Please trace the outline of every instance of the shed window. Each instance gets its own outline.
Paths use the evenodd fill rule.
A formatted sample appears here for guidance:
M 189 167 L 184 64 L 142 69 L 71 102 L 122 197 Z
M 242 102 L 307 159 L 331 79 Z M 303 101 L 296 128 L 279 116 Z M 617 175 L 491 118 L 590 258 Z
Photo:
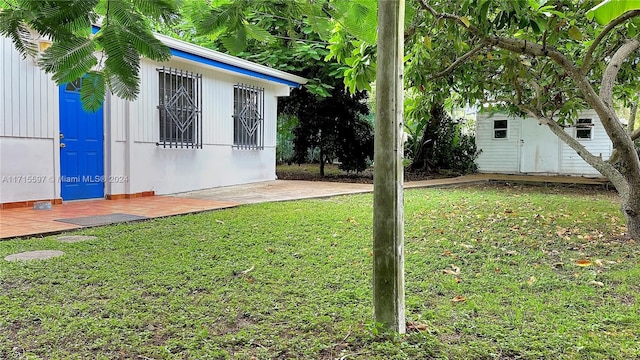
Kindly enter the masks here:
M 264 88 L 261 88 L 243 84 L 236 84 L 234 88 L 234 146 L 240 149 L 261 150 L 264 148 Z
M 202 119 L 201 115 L 202 101 L 202 75 L 180 70 L 162 67 L 159 71 L 159 141 L 157 145 L 172 148 L 202 148 Z
M 592 139 L 593 131 L 593 127 L 594 125 L 592 119 L 588 119 L 584 118 L 586 119 L 578 119 L 577 123 L 576 124 L 576 138 L 579 139 Z
M 503 139 L 507 138 L 508 121 L 506 120 L 494 120 L 493 127 L 494 135 L 494 139 Z

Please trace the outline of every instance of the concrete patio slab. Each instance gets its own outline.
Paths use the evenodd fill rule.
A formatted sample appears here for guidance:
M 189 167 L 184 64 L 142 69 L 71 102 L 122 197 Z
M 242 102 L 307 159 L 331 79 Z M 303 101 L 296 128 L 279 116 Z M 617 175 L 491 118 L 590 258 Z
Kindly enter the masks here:
M 312 181 L 284 180 L 270 181 L 202 190 L 173 194 L 171 196 L 182 198 L 202 199 L 218 201 L 232 201 L 240 204 L 244 204 L 317 198 L 351 194 L 373 192 L 373 185 L 369 184 L 347 183 Z

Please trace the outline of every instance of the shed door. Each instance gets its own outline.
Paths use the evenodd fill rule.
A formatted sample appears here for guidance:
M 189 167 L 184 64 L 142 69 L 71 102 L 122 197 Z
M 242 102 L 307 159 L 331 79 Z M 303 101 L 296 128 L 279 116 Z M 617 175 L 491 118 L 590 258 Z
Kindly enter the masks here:
M 80 82 L 73 82 L 59 86 L 60 102 L 60 152 L 61 196 L 63 200 L 72 200 L 98 198 L 102 198 L 104 193 L 103 114 L 102 108 L 94 113 L 87 113 L 82 108 L 80 100 Z
M 559 140 L 556 135 L 552 133 L 546 125 L 541 125 L 534 119 L 526 119 L 522 121 L 520 143 L 521 143 L 520 162 L 520 172 L 527 173 L 558 173 L 559 165 Z

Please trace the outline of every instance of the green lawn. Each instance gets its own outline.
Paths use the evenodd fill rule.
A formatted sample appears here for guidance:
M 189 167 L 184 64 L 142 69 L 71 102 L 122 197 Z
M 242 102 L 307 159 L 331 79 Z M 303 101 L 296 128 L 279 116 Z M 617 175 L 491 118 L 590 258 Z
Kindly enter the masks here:
M 616 200 L 610 192 L 488 186 L 483 188 L 414 190 L 406 191 L 406 300 L 408 321 L 420 329 L 403 336 L 384 334 L 372 320 L 372 252 L 372 195 L 345 196 L 327 199 L 254 205 L 219 211 L 79 231 L 99 238 L 83 243 L 58 243 L 55 237 L 0 242 L 0 353 L 0 359 L 40 358 L 61 359 L 341 359 L 639 359 L 640 351 L 640 244 L 618 237 L 624 229 Z M 66 253 L 63 257 L 42 261 L 10 263 L 1 259 L 14 252 L 56 248 Z

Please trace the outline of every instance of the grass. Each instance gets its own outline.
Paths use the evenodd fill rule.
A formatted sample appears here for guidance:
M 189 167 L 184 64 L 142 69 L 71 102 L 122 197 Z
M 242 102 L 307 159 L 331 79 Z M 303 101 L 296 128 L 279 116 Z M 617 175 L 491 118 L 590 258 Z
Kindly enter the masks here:
M 0 257 L 26 250 L 59 249 L 66 255 L 45 261 L 13 262 L 0 261 L 0 358 L 104 359 L 468 359 L 640 359 L 640 243 L 621 239 L 624 229 L 615 197 L 606 192 L 565 189 L 485 186 L 454 189 L 406 190 L 405 204 L 406 308 L 412 330 L 406 335 L 385 334 L 372 320 L 371 258 L 372 195 L 356 195 L 317 200 L 251 205 L 220 211 L 84 230 L 76 233 L 98 236 L 96 240 L 71 244 L 57 242 L 55 237 L 0 242 Z

